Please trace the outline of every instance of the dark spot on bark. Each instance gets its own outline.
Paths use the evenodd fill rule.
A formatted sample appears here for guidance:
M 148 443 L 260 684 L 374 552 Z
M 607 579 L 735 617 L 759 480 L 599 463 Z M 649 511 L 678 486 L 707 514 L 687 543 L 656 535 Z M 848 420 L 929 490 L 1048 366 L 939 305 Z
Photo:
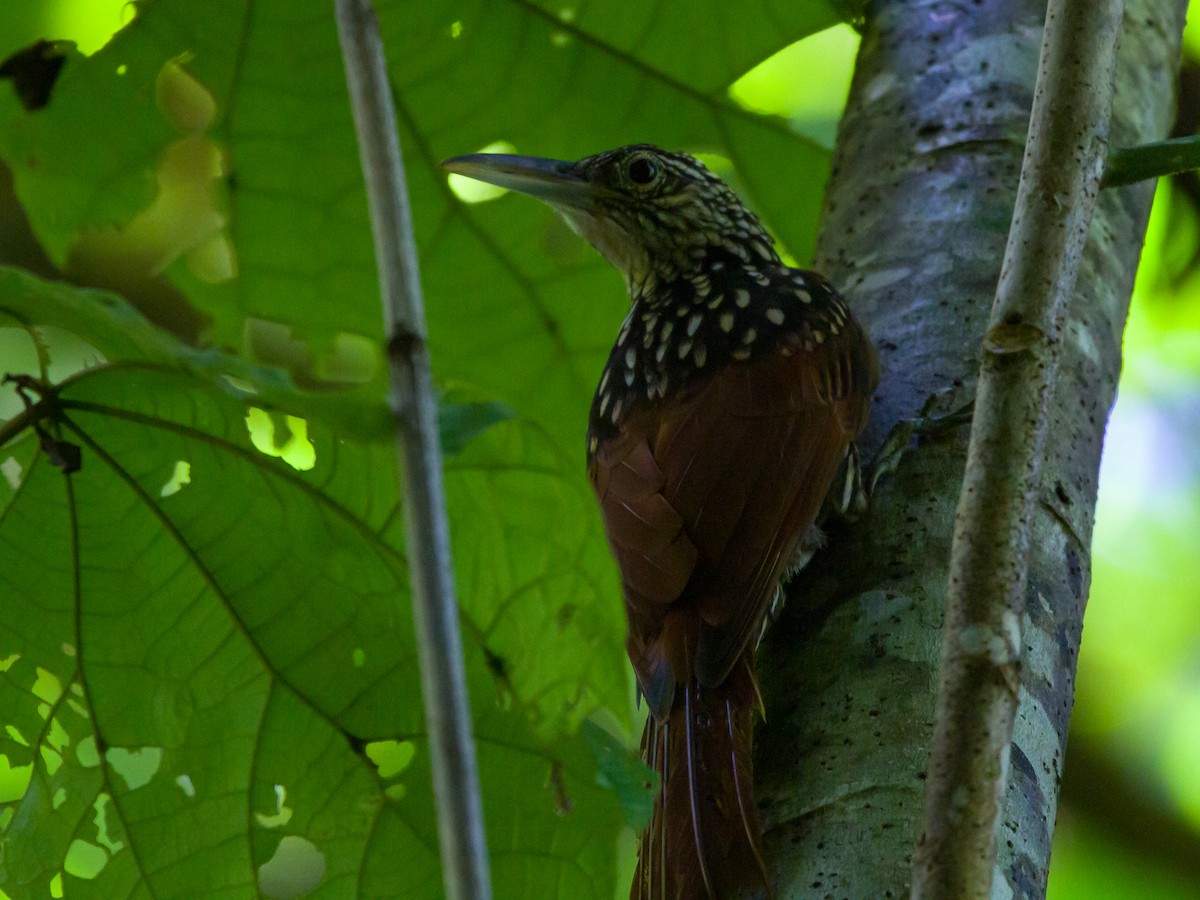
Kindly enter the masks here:
M 1066 506 L 1070 506 L 1072 502 L 1060 480 L 1055 485 L 1055 494 L 1059 501 L 1063 503 Z
M 390 357 L 407 364 L 409 358 L 420 343 L 420 339 L 416 332 L 405 329 L 394 334 L 388 342 L 388 353 Z
M 48 104 L 52 89 L 67 58 L 60 42 L 42 40 L 12 54 L 0 64 L 0 79 L 6 78 L 12 80 L 19 99 L 26 111 L 35 111 L 43 108 Z
M 1073 597 L 1078 600 L 1082 598 L 1082 569 L 1079 558 L 1073 547 L 1068 545 L 1066 552 L 1068 583 Z

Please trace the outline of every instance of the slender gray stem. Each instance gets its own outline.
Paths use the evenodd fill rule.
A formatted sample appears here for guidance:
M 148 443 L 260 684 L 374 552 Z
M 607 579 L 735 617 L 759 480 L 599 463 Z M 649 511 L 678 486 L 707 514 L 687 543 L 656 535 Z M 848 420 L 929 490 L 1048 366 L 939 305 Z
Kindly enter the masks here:
M 397 431 L 398 458 L 425 710 L 428 730 L 446 896 L 454 900 L 486 900 L 491 896 L 481 802 L 451 565 L 435 401 L 426 342 L 422 294 L 394 110 L 377 19 L 370 0 L 335 0 L 336 16 L 368 196 L 388 341 L 391 400 Z
M 1030 126 L 1014 215 L 983 353 L 965 476 L 955 518 L 937 707 L 925 807 L 924 830 L 915 863 L 912 898 L 957 900 L 990 896 L 995 868 L 998 826 L 1008 776 L 1010 747 L 1020 687 L 1021 625 L 1024 616 L 1031 521 L 1047 432 L 1048 402 L 1055 381 L 1065 319 L 1099 190 L 1107 146 L 1117 42 L 1123 13 L 1123 0 L 1049 0 Z

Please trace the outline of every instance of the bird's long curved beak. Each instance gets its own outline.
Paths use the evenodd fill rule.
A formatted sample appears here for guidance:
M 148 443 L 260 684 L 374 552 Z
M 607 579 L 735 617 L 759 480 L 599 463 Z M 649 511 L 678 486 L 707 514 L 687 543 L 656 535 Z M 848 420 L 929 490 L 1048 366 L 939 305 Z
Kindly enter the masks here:
M 470 154 L 450 158 L 440 163 L 442 170 L 529 195 L 552 205 L 585 210 L 593 204 L 596 194 L 595 186 L 576 172 L 574 163 L 544 158 L 504 154 Z

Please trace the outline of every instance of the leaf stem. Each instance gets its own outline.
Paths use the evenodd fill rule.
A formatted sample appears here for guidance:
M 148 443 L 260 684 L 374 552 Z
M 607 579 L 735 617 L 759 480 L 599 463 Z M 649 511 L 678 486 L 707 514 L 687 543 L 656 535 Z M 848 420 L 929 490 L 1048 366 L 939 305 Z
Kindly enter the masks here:
M 46 410 L 42 405 L 46 401 L 40 401 L 39 403 L 24 409 L 9 419 L 0 424 L 0 448 L 4 447 L 8 442 L 14 439 L 24 431 L 46 416 Z
M 1102 187 L 1117 187 L 1144 180 L 1200 168 L 1200 136 L 1193 135 L 1125 148 L 1113 148 L 1109 154 L 1102 183 Z
M 924 829 L 913 870 L 913 900 L 953 900 L 991 896 L 997 851 L 997 833 L 1009 771 L 1009 755 L 1019 694 L 1031 522 L 1048 426 L 1048 404 L 1056 377 L 1065 319 L 1099 190 L 1112 107 L 1116 46 L 1123 13 L 1123 0 L 1049 0 L 1027 146 L 1002 270 L 985 340 L 963 486 L 955 517 L 936 713 L 924 813 Z
M 429 735 L 445 891 L 450 900 L 487 900 L 491 896 L 479 785 L 453 583 L 436 408 L 427 345 L 417 259 L 395 115 L 377 18 L 370 0 L 335 0 L 336 17 L 367 190 L 388 342 L 391 402 L 397 433 L 398 458 L 425 711 Z

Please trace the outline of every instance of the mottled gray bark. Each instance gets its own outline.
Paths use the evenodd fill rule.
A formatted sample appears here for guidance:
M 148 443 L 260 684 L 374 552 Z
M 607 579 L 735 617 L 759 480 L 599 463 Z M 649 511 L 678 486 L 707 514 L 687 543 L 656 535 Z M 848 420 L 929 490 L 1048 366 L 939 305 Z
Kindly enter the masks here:
M 896 422 L 917 415 L 930 397 L 949 388 L 944 409 L 970 398 L 1011 217 L 1029 114 L 1045 5 L 1035 0 L 880 0 L 871 4 L 848 109 L 840 131 L 817 266 L 842 287 L 879 347 L 884 377 L 863 448 L 869 456 Z M 869 514 L 855 526 L 834 526 L 829 547 L 796 582 L 789 608 L 764 646 L 760 661 L 768 720 L 759 732 L 757 778 L 767 832 L 767 856 L 781 897 L 885 898 L 907 896 L 922 810 L 953 518 L 965 458 L 966 428 L 928 435 L 879 486 Z M 1096 212 L 1068 323 L 1031 540 L 1021 686 L 993 897 L 1043 896 L 1089 570 L 1089 551 L 1101 442 L 1120 367 L 1120 341 L 1153 188 L 1145 184 L 1104 192 Z M 1159 139 L 1168 133 L 1185 0 L 1127 0 L 1111 136 L 1121 146 Z
M 1123 27 L 1124 0 L 1049 0 L 1023 166 L 999 281 L 983 341 L 963 484 L 958 501 L 950 558 L 939 679 L 922 826 L 912 884 L 911 900 L 951 900 L 988 895 L 995 876 L 1000 818 L 1005 805 L 1015 718 L 1021 695 L 1020 669 L 1032 519 L 1042 490 L 1041 474 L 1067 317 L 1090 232 L 1108 152 L 1118 38 Z

